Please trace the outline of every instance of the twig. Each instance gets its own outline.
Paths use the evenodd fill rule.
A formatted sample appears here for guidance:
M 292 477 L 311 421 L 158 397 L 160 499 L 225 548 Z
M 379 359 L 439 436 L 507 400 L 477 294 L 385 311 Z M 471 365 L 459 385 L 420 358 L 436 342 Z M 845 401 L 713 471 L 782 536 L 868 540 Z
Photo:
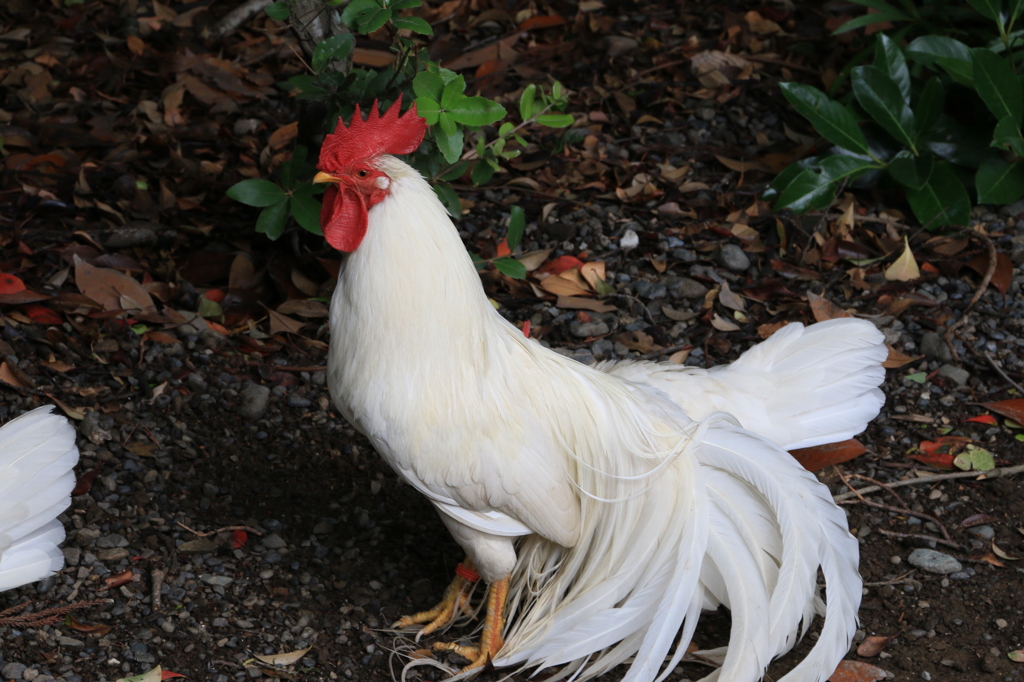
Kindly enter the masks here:
M 257 14 L 270 4 L 274 0 L 248 0 L 227 14 L 219 21 L 210 28 L 210 36 L 216 38 L 220 38 L 232 33 L 241 25 Z
M 989 258 L 988 266 L 982 280 L 968 304 L 962 312 L 961 317 L 947 328 L 944 336 L 944 340 L 951 352 L 952 357 L 955 361 L 960 362 L 959 356 L 953 345 L 952 339 L 957 329 L 966 324 L 970 312 L 987 289 L 995 273 L 997 262 L 997 255 L 994 244 L 990 238 L 979 230 L 969 231 L 968 236 L 974 236 L 983 241 L 987 249 Z
M 885 490 L 897 498 L 904 507 L 908 506 L 899 494 L 894 491 L 886 484 L 876 479 L 866 476 L 858 474 L 850 474 L 848 478 L 855 478 L 865 480 L 878 486 Z M 848 485 L 852 491 L 854 489 Z
M 152 595 L 151 602 L 151 611 L 158 612 L 161 607 L 161 590 L 166 576 L 165 572 L 159 569 L 155 569 L 151 571 L 151 591 Z
M 837 473 L 845 485 L 856 495 L 860 502 L 874 508 L 927 520 L 937 524 L 947 542 L 952 542 L 951 538 L 943 523 L 936 517 L 927 513 L 914 511 L 906 507 L 897 507 L 868 500 L 856 489 L 850 484 L 847 476 L 837 469 Z M 902 499 L 886 485 L 876 482 L 882 487 L 902 501 Z
M 78 610 L 112 602 L 112 600 L 104 598 L 55 607 L 17 616 L 9 615 L 23 610 L 29 606 L 32 602 L 26 602 L 6 610 L 0 612 L 0 626 L 6 625 L 20 627 L 36 627 L 54 624 L 62 620 L 67 613 Z
M 1014 466 L 998 468 L 985 471 L 974 470 L 948 473 L 905 480 L 888 484 L 889 489 L 908 485 L 925 484 L 941 481 L 965 478 L 978 478 L 979 481 L 1008 476 L 1024 472 L 1024 464 Z M 848 492 L 835 495 L 833 498 L 836 503 L 849 499 L 865 494 L 876 492 L 883 489 L 877 486 L 868 486 L 863 488 L 859 488 L 854 492 Z
M 249 526 L 230 526 L 219 528 L 213 531 L 203 532 L 197 531 L 187 526 L 179 521 L 180 522 L 176 522 L 179 526 L 198 537 L 207 537 L 218 534 L 223 531 L 229 531 L 242 530 L 253 533 L 259 536 L 263 536 L 262 532 Z
M 961 549 L 960 545 L 952 541 L 932 536 L 922 534 L 902 533 L 888 530 L 876 527 L 875 531 L 886 536 L 902 539 L 913 539 L 928 542 L 932 542 L 944 545 L 959 550 Z
M 917 569 L 913 569 L 897 577 L 890 580 L 878 582 L 865 582 L 863 586 L 867 587 L 882 586 L 894 584 L 902 581 L 909 576 L 915 573 Z
M 1007 375 L 1007 373 L 998 365 L 993 357 L 986 350 L 982 354 L 997 373 L 1007 382 L 1016 389 L 1019 393 L 1024 394 L 1024 388 Z

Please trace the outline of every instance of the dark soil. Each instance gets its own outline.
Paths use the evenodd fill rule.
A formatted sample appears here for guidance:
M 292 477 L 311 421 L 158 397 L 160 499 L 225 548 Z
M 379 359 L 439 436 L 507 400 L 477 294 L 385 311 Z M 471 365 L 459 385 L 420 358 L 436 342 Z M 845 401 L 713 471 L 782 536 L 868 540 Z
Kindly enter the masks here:
M 296 273 L 327 294 L 331 256 L 312 235 L 293 233 L 273 246 L 251 231 L 256 214 L 224 198 L 225 189 L 240 178 L 266 175 L 288 155 L 268 137 L 295 118 L 294 102 L 268 86 L 300 70 L 287 34 L 260 17 L 220 44 L 202 37 L 218 8 L 187 15 L 202 3 L 93 2 L 54 9 L 14 0 L 0 10 L 0 71 L 5 163 L 0 191 L 0 271 L 18 274 L 41 299 L 0 299 L 3 339 L 3 421 L 45 402 L 80 409 L 81 485 L 66 518 L 68 569 L 40 584 L 0 595 L 0 610 L 31 600 L 30 610 L 107 598 L 53 624 L 0 625 L 0 678 L 17 680 L 106 682 L 161 666 L 199 681 L 271 677 L 272 670 L 244 664 L 253 657 L 312 648 L 279 676 L 299 680 L 391 681 L 403 664 L 391 651 L 409 643 L 385 629 L 392 620 L 435 603 L 462 555 L 426 501 L 398 480 L 328 405 L 324 376 L 326 328 L 314 315 L 297 334 L 267 324 L 265 307 L 312 296 Z M 831 64 L 845 53 L 828 51 L 824 19 L 812 8 L 792 12 L 745 3 L 732 7 L 608 2 L 603 10 L 578 16 L 573 6 L 549 8 L 569 18 L 573 29 L 546 29 L 529 39 L 516 66 L 481 84 L 489 94 L 510 93 L 551 70 L 575 92 L 571 112 L 592 123 L 562 151 L 545 136 L 524 158 L 544 165 L 511 172 L 540 184 L 465 190 L 472 207 L 458 224 L 472 250 L 491 255 L 512 204 L 524 205 L 530 222 L 524 246 L 605 262 L 616 312 L 592 315 L 539 299 L 523 285 L 485 272 L 484 283 L 513 321 L 531 320 L 533 336 L 583 361 L 689 351 L 688 364 L 727 363 L 759 339 L 765 325 L 829 316 L 808 292 L 875 321 L 908 364 L 890 370 L 883 413 L 861 438 L 869 452 L 837 468 L 887 483 L 945 472 L 909 458 L 925 440 L 959 434 L 992 451 L 1000 468 L 1024 463 L 1024 447 L 1011 424 L 964 422 L 987 411 L 979 403 L 1018 397 L 1022 377 L 1024 223 L 1012 212 L 975 211 L 985 237 L 935 239 L 900 221 L 900 208 L 872 192 L 857 197 L 857 223 L 839 240 L 838 214 L 775 217 L 757 197 L 769 175 L 727 168 L 719 161 L 793 152 L 783 124 L 807 133 L 773 88 L 778 80 L 820 69 L 786 48 L 806 40 Z M 881 654 L 849 660 L 871 662 L 898 680 L 1024 681 L 1024 667 L 1007 656 L 1024 646 L 1023 572 L 1011 557 L 1024 557 L 1024 478 L 958 479 L 904 487 L 866 499 L 935 516 L 941 523 L 856 502 L 846 507 L 862 548 L 863 635 L 893 637 Z M 164 314 L 149 317 L 101 309 L 83 295 L 74 256 L 147 282 Z M 761 58 L 755 77 L 708 91 L 686 64 L 692 55 L 717 46 Z M 907 233 L 919 259 L 935 265 L 918 281 L 894 284 L 880 277 Z M 955 359 L 937 339 L 964 312 L 987 266 L 985 239 L 1003 254 L 992 282 L 954 338 Z M 464 52 L 496 30 L 457 19 L 433 49 L 448 57 Z M 227 338 L 198 320 L 170 319 L 165 310 L 196 311 L 206 290 L 221 290 Z M 962 571 L 944 577 L 908 565 L 911 550 L 930 546 L 961 561 Z M 189 61 L 189 54 L 222 58 L 247 71 L 243 87 Z M 226 91 L 225 99 L 192 85 L 174 121 L 168 89 L 188 74 Z M 728 638 L 728 616 L 713 613 L 699 632 L 698 642 L 712 647 Z M 890 260 L 858 270 L 840 250 L 852 242 Z M 782 24 L 786 36 L 753 34 L 753 9 Z M 720 296 L 723 282 L 746 296 L 744 320 Z M 643 172 L 659 192 L 620 197 Z M 588 319 L 609 327 L 598 339 L 573 333 Z M 768 672 L 775 679 L 808 648 L 807 641 Z M 819 473 L 838 495 L 848 490 L 832 467 Z M 698 678 L 709 669 L 686 663 L 670 679 Z M 248 280 L 232 268 L 240 253 L 253 263 Z M 722 247 L 739 244 L 748 261 L 738 263 Z M 669 183 L 663 164 L 690 173 Z M 637 248 L 620 248 L 631 230 L 640 236 Z M 442 677 L 424 666 L 421 680 Z

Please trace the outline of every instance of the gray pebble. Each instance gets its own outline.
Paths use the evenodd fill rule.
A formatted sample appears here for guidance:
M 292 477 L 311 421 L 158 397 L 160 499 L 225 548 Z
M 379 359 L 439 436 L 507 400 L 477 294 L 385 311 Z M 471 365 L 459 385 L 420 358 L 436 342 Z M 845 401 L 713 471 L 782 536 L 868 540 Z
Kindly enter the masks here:
M 238 411 L 241 416 L 251 419 L 261 419 L 267 411 L 269 404 L 270 391 L 269 387 L 249 382 L 240 394 L 240 402 L 238 407 Z
M 970 377 L 970 373 L 965 369 L 948 364 L 944 364 L 939 369 L 938 373 L 939 375 L 950 379 L 960 386 L 966 385 Z
M 208 585 L 226 587 L 233 583 L 234 579 L 230 577 L 221 575 L 205 574 L 200 575 L 200 580 Z
M 682 277 L 672 283 L 670 292 L 673 299 L 703 299 L 709 289 L 699 282 L 690 278 Z
M 572 335 L 578 338 L 585 338 L 605 335 L 610 331 L 608 325 L 604 322 L 600 320 L 592 320 L 588 322 L 582 322 L 575 320 L 569 324 L 569 330 Z
M 943 339 L 938 333 L 929 331 L 924 333 L 921 338 L 920 347 L 921 352 L 926 356 L 930 358 L 934 358 L 947 363 L 951 358 L 951 354 L 948 346 Z
M 953 574 L 962 570 L 962 565 L 954 558 L 945 554 L 929 549 L 918 548 L 912 551 L 908 558 L 910 564 L 927 572 L 938 574 Z
M 990 540 L 994 538 L 994 529 L 989 525 L 980 525 L 974 527 L 968 528 L 967 531 L 970 535 L 982 540 Z
M 718 260 L 721 265 L 734 272 L 741 272 L 746 270 L 750 267 L 751 263 L 749 258 L 737 244 L 728 243 L 723 245 L 718 255 Z
M 638 297 L 648 300 L 655 300 L 667 297 L 667 287 L 663 284 L 652 282 L 645 280 L 637 280 L 632 286 Z
M 263 546 L 269 549 L 275 550 L 283 548 L 287 546 L 287 543 L 277 533 L 272 533 L 263 538 L 262 542 Z
M 24 664 L 12 662 L 4 666 L 0 671 L 0 676 L 5 680 L 20 680 L 24 679 L 23 675 L 27 668 Z
M 114 534 L 99 537 L 95 543 L 97 547 L 106 548 L 113 548 L 124 547 L 129 544 L 126 538 L 120 535 Z

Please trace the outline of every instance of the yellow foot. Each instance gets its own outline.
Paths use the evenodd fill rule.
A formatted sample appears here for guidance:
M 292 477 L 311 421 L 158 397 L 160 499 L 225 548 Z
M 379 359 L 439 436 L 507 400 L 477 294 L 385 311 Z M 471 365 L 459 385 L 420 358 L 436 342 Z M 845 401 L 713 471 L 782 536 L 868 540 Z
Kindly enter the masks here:
M 476 578 L 472 579 L 475 575 L 475 570 L 468 558 L 457 569 L 457 574 L 445 592 L 440 603 L 432 609 L 401 618 L 392 625 L 393 628 L 401 629 L 417 624 L 425 624 L 418 635 L 427 635 L 450 623 L 461 613 L 468 612 L 469 598 Z
M 503 644 L 502 631 L 504 624 L 503 613 L 510 579 L 506 578 L 489 585 L 487 611 L 479 646 L 465 646 L 454 643 L 437 642 L 433 645 L 434 651 L 448 651 L 453 652 L 469 660 L 470 664 L 463 668 L 461 672 L 466 672 L 483 667 L 495 659 Z

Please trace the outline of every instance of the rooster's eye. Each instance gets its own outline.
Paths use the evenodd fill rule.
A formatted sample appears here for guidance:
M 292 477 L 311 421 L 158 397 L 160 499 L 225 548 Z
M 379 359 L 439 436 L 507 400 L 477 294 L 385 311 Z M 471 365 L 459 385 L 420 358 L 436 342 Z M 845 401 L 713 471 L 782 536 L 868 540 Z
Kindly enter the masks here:
M 367 177 L 368 173 L 367 169 L 362 169 L 357 172 L 357 173 L 359 177 L 363 178 Z

